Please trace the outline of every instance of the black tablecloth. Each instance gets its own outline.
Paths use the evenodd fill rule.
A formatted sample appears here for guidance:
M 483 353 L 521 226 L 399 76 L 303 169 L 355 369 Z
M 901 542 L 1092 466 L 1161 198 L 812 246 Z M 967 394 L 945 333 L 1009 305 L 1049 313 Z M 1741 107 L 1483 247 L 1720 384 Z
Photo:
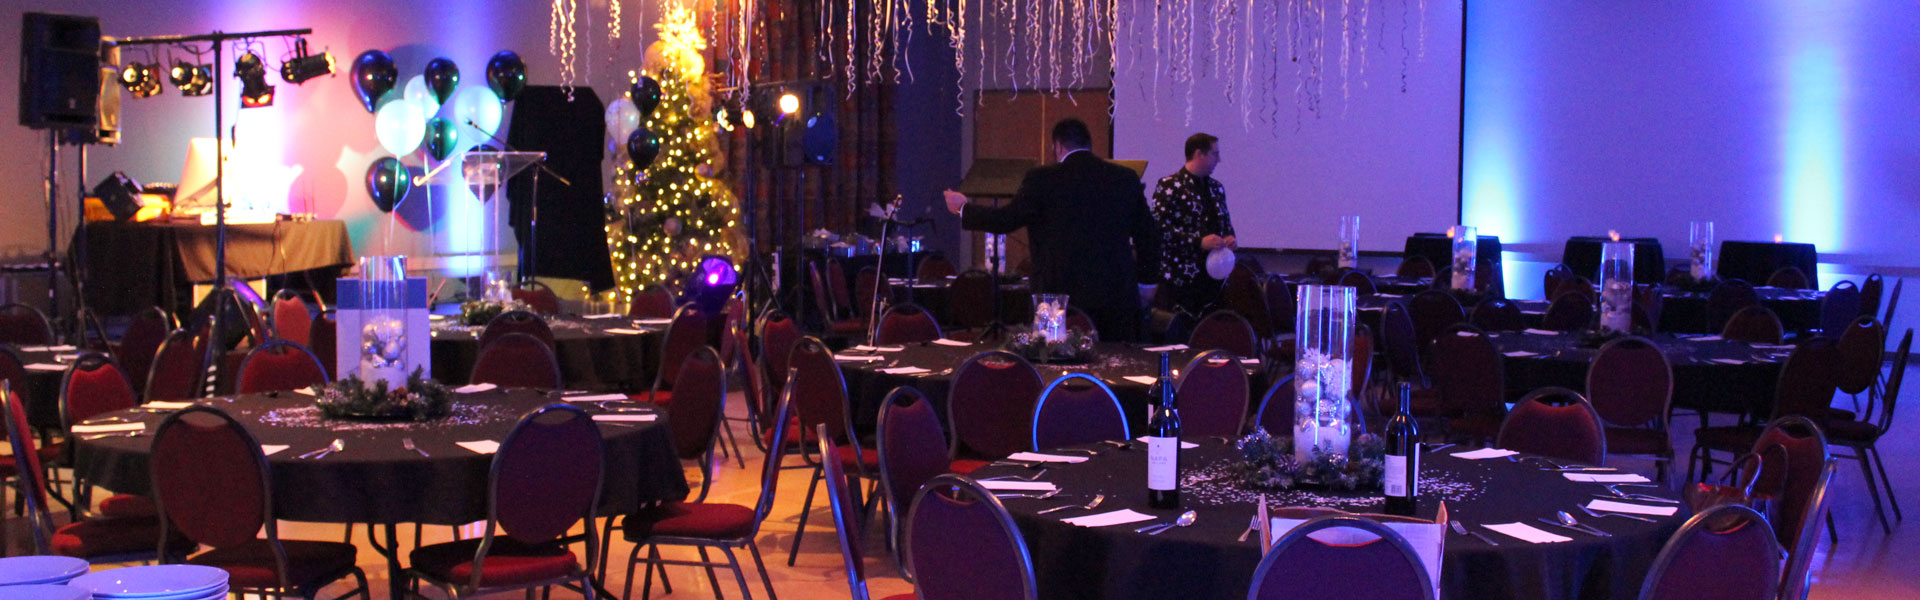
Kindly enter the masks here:
M 30 346 L 15 348 L 15 353 L 21 361 L 23 366 L 42 365 L 61 365 L 62 370 L 25 369 L 21 380 L 14 390 L 15 397 L 25 402 L 29 422 L 33 427 L 43 429 L 57 429 L 61 427 L 60 403 L 60 387 L 67 367 L 71 366 L 77 351 L 73 346 Z
M 1403 277 L 1396 275 L 1375 275 L 1371 277 L 1378 293 L 1409 296 L 1431 288 L 1433 283 L 1431 277 L 1424 278 L 1416 277 Z M 1318 285 L 1324 283 L 1324 279 L 1317 275 L 1284 274 L 1282 275 L 1270 275 L 1267 279 L 1268 285 L 1279 283 L 1295 286 L 1306 284 Z
M 418 523 L 456 525 L 487 519 L 488 476 L 493 456 L 466 450 L 455 443 L 480 440 L 503 441 L 522 416 L 560 398 L 526 390 L 496 391 L 457 395 L 452 416 L 423 423 L 370 423 L 321 419 L 309 396 L 290 393 L 239 397 L 230 402 L 213 401 L 215 406 L 233 415 L 263 445 L 288 445 L 287 449 L 268 456 L 274 488 L 274 506 L 277 518 L 295 521 L 353 523 Z M 606 464 L 600 515 L 625 513 L 652 502 L 683 499 L 689 491 L 679 461 L 674 457 L 664 417 L 658 422 L 601 424 Z M 120 411 L 102 416 L 135 419 L 148 423 L 147 436 L 76 439 L 76 468 L 82 478 L 118 493 L 148 494 L 151 433 L 167 415 L 140 411 Z M 298 455 L 323 447 L 336 438 L 345 441 L 346 449 L 319 460 L 298 459 Z M 404 438 L 411 438 L 428 457 L 403 448 Z
M 1758 347 L 1749 344 L 1708 338 L 1698 340 L 1677 337 L 1670 334 L 1657 334 L 1648 338 L 1664 351 L 1674 373 L 1673 407 L 1750 415 L 1764 420 L 1771 412 L 1776 384 L 1784 357 L 1791 349 Z M 1599 348 L 1581 345 L 1581 334 L 1567 333 L 1544 335 L 1526 333 L 1491 333 L 1495 347 L 1504 354 L 1525 352 L 1539 356 L 1504 356 L 1505 383 L 1510 399 L 1543 387 L 1556 386 L 1585 391 L 1587 371 Z M 1737 365 L 1718 361 L 1741 361 Z
M 1783 267 L 1789 266 L 1798 267 L 1808 278 L 1809 283 L 1818 289 L 1817 253 L 1815 245 L 1806 243 L 1785 243 L 1742 241 L 1723 241 L 1720 246 L 1716 271 L 1719 278 L 1726 279 L 1741 279 L 1756 285 L 1765 284 L 1774 272 Z
M 914 387 L 926 395 L 939 415 L 944 418 L 953 369 L 975 354 L 1000 348 L 998 344 L 978 343 L 966 346 L 953 346 L 925 343 L 906 345 L 903 351 L 877 353 L 888 359 L 874 362 L 842 362 L 840 366 L 847 385 L 855 428 L 862 432 L 872 432 L 881 402 L 892 389 L 899 386 Z M 1129 376 L 1157 377 L 1158 373 L 1158 353 L 1145 351 L 1142 346 L 1116 343 L 1099 343 L 1091 363 L 1070 365 L 1035 364 L 1042 379 L 1047 383 L 1071 373 L 1084 373 L 1103 380 L 1118 397 L 1132 432 L 1138 434 L 1144 430 L 1148 405 L 1158 399 L 1150 397 L 1150 384 L 1124 379 Z M 1264 370 L 1250 364 L 1249 406 L 1254 409 L 1267 386 Z M 1186 349 L 1171 351 L 1173 369 L 1182 369 L 1200 350 Z M 878 369 L 909 366 L 930 369 L 929 373 L 913 375 L 882 374 Z M 862 352 L 848 352 L 843 354 L 858 355 Z
M 1603 245 L 1611 240 L 1607 237 L 1585 236 L 1574 236 L 1567 241 L 1563 250 L 1562 264 L 1567 265 L 1574 274 L 1585 277 L 1594 282 L 1602 280 L 1599 274 Z M 1666 268 L 1663 250 L 1659 238 L 1623 238 L 1619 241 L 1632 242 L 1634 249 L 1633 279 L 1636 283 L 1643 284 L 1665 281 Z
M 1450 266 L 1452 262 L 1452 240 L 1443 233 L 1417 233 L 1405 239 L 1403 254 L 1408 257 L 1424 256 L 1432 263 L 1436 270 Z M 1497 262 L 1501 261 L 1502 244 L 1497 235 L 1478 235 L 1476 239 L 1477 247 L 1476 254 L 1477 258 Z
M 951 285 L 954 279 L 946 278 L 940 280 L 909 283 L 905 280 L 892 280 L 890 284 L 891 302 L 896 304 L 910 302 L 920 305 L 930 313 L 944 326 L 953 323 L 952 312 Z M 1005 323 L 1022 323 L 1030 321 L 1032 313 L 1032 292 L 1027 282 L 1009 280 L 1001 284 L 999 293 L 1000 319 Z
M 656 367 L 659 338 L 663 324 L 649 322 L 643 325 L 626 318 L 585 319 L 574 317 L 549 317 L 548 323 L 555 335 L 556 352 L 566 386 L 570 389 L 618 390 L 635 391 L 651 386 Z M 435 320 L 431 352 L 433 373 L 436 380 L 458 386 L 467 382 L 479 353 L 478 337 L 483 327 L 457 325 L 450 320 Z M 610 333 L 608 329 L 639 329 L 641 334 Z
M 1238 452 L 1218 438 L 1206 438 L 1182 454 L 1183 507 L 1199 513 L 1194 525 L 1151 537 L 1133 531 L 1146 523 L 1087 529 L 1067 524 L 1059 519 L 1128 508 L 1169 520 L 1180 511 L 1149 509 L 1145 502 L 1145 450 L 1136 442 L 1130 450 L 1104 449 L 1090 461 L 1074 465 L 1050 464 L 1043 480 L 1057 484 L 1065 493 L 1047 500 L 1004 498 L 1029 546 L 1042 598 L 1164 599 L 1244 599 L 1261 555 L 1256 533 L 1245 542 L 1235 541 L 1256 511 L 1257 494 L 1239 490 L 1228 471 Z M 1500 543 L 1495 547 L 1469 537 L 1447 534 L 1440 586 L 1446 599 L 1489 599 L 1634 598 L 1660 547 L 1687 517 L 1686 511 L 1648 523 L 1618 518 L 1591 518 L 1577 510 L 1603 488 L 1600 484 L 1570 482 L 1559 473 L 1540 470 L 1529 461 L 1494 459 L 1471 461 L 1445 455 L 1457 447 L 1423 457 L 1423 479 L 1429 487 L 1418 506 L 1419 517 L 1433 518 L 1443 499 L 1450 516 Z M 1359 512 L 1379 512 L 1382 502 L 1371 493 L 1297 492 L 1268 494 L 1270 507 L 1315 506 Z M 1558 544 L 1532 544 L 1481 528 L 1480 524 L 1524 522 L 1574 539 Z M 1614 536 L 1601 538 L 1537 523 L 1536 518 L 1551 516 L 1563 509 Z M 1096 511 L 1073 509 L 1038 516 L 1037 510 L 1084 502 L 1096 493 L 1108 496 Z M 1016 467 L 988 467 L 972 474 L 979 478 L 1032 473 Z
M 1786 332 L 1795 333 L 1818 327 L 1821 304 L 1825 293 L 1817 290 L 1796 290 L 1759 286 L 1754 289 L 1762 305 L 1773 311 L 1781 320 Z M 1707 330 L 1707 293 L 1667 292 L 1664 296 L 1660 327 L 1662 331 L 1685 333 L 1719 333 Z
M 187 297 L 180 293 L 192 283 L 205 283 L 217 280 L 215 263 L 216 227 L 191 223 L 92 222 L 84 225 L 86 256 L 86 300 L 90 309 L 109 315 L 130 315 L 157 305 L 177 313 L 184 311 Z M 343 220 L 314 220 L 228 226 L 227 272 L 230 277 L 249 279 L 296 272 L 350 267 L 355 261 L 351 241 Z

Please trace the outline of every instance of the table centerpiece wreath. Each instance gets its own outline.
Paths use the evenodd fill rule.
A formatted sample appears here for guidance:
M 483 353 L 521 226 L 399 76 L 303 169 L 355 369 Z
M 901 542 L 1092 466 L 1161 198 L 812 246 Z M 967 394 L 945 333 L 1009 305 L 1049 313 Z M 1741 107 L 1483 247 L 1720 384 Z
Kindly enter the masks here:
M 1351 445 L 1352 454 L 1328 453 L 1314 448 L 1309 461 L 1301 462 L 1294 457 L 1292 436 L 1274 437 L 1263 428 L 1256 429 L 1235 443 L 1241 453 L 1240 460 L 1234 467 L 1243 485 L 1251 489 L 1263 491 L 1286 491 L 1307 487 L 1343 490 L 1378 489 L 1382 486 L 1386 445 L 1382 437 L 1368 433 L 1357 436 Z
M 355 374 L 350 374 L 346 378 L 312 386 L 316 396 L 315 405 L 326 417 L 341 419 L 422 421 L 447 415 L 451 406 L 452 391 L 441 383 L 424 377 L 422 368 L 416 368 L 408 377 L 404 387 L 391 388 L 385 379 L 368 383 Z

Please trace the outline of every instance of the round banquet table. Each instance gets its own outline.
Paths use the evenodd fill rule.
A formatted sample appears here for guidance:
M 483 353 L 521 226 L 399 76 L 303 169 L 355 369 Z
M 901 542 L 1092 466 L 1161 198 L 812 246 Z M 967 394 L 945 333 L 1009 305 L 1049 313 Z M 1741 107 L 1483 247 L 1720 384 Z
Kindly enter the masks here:
M 72 364 L 78 352 L 73 345 L 53 346 L 22 346 L 14 349 L 24 368 L 23 374 L 14 391 L 15 397 L 25 401 L 29 424 L 38 429 L 62 429 L 60 410 L 60 387 L 65 373 Z
M 660 333 L 667 324 L 662 320 L 633 320 L 623 316 L 592 319 L 568 316 L 551 316 L 546 318 L 555 336 L 555 350 L 566 386 L 570 389 L 617 390 L 637 390 L 651 385 Z M 467 382 L 480 351 L 478 337 L 485 327 L 456 324 L 457 316 L 434 320 L 431 347 L 433 374 L 436 379 L 449 385 L 460 385 Z
M 1146 522 L 1089 528 L 1066 524 L 1060 519 L 1127 509 L 1157 516 L 1156 522 L 1168 522 L 1181 511 L 1148 509 L 1145 503 L 1145 444 L 1133 443 L 1125 451 L 1102 445 L 1083 446 L 1098 453 L 1080 464 L 1049 464 L 1042 480 L 1056 483 L 1064 492 L 1052 499 L 1003 498 L 1028 544 L 1042 598 L 1169 599 L 1244 599 L 1261 556 L 1257 532 L 1244 542 L 1236 541 L 1255 513 L 1259 494 L 1238 489 L 1228 470 L 1239 452 L 1219 438 L 1204 438 L 1182 454 L 1183 507 L 1198 513 L 1194 525 L 1151 536 L 1134 532 Z M 1423 456 L 1423 493 L 1416 516 L 1432 520 L 1443 500 L 1450 518 L 1498 543 L 1497 547 L 1464 535 L 1446 533 L 1440 587 L 1444 599 L 1631 599 L 1637 597 L 1642 579 L 1665 542 L 1688 517 L 1686 510 L 1648 522 L 1612 517 L 1592 518 L 1576 509 L 1604 490 L 1602 484 L 1573 482 L 1528 460 L 1466 460 L 1447 455 L 1458 447 Z M 1269 507 L 1325 507 L 1359 513 L 1378 513 L 1382 505 L 1378 496 L 1363 492 L 1295 491 L 1267 493 Z M 1533 544 L 1486 529 L 1481 525 L 1521 522 L 1573 539 L 1561 543 Z M 1604 538 L 1539 523 L 1536 519 L 1550 516 L 1563 509 L 1613 536 Z M 1096 510 L 1070 509 L 1039 516 L 1039 509 L 1082 504 L 1095 493 L 1108 496 Z M 976 478 L 1031 474 L 1021 467 L 986 467 L 972 474 Z
M 860 432 L 873 432 L 881 403 L 888 392 L 899 386 L 914 387 L 926 395 L 936 412 L 944 418 L 953 370 L 968 358 L 983 352 L 999 349 L 1000 343 L 978 342 L 963 346 L 950 346 L 926 342 L 901 345 L 902 350 L 890 352 L 848 350 L 838 356 L 878 356 L 883 359 L 869 362 L 841 361 L 840 365 L 847 387 L 854 426 Z M 1049 383 L 1068 374 L 1084 373 L 1104 381 L 1120 401 L 1133 435 L 1144 432 L 1148 405 L 1158 399 L 1150 397 L 1151 383 L 1126 379 L 1130 377 L 1158 377 L 1158 354 L 1138 345 L 1102 342 L 1096 345 L 1094 360 L 1083 364 L 1034 364 L 1044 382 Z M 1250 415 L 1267 388 L 1267 377 L 1256 359 L 1241 359 L 1250 376 L 1249 395 Z M 1178 371 L 1202 351 L 1184 348 L 1170 351 L 1172 369 Z M 922 374 L 888 374 L 879 370 L 899 367 L 920 367 L 930 371 Z
M 1662 350 L 1673 369 L 1674 383 L 1672 402 L 1675 407 L 1726 413 L 1749 414 L 1763 420 L 1771 413 L 1775 387 L 1785 357 L 1791 350 L 1791 346 L 1759 345 L 1721 339 L 1717 336 L 1685 337 L 1668 334 L 1656 334 L 1647 337 Z M 1494 332 L 1489 334 L 1497 350 L 1502 353 L 1508 395 L 1515 398 L 1538 388 L 1556 386 L 1585 391 L 1587 372 L 1599 347 L 1581 344 L 1581 333 Z
M 896 304 L 911 302 L 917 304 L 935 316 L 936 320 L 944 326 L 953 323 L 952 314 L 951 285 L 954 278 L 944 278 L 939 280 L 913 281 L 897 279 L 889 281 L 891 301 Z M 999 295 L 1001 322 L 1016 323 L 1030 320 L 1032 313 L 1032 292 L 1026 281 L 1009 277 L 1001 281 Z
M 1398 296 L 1411 296 L 1432 287 L 1432 277 L 1408 277 L 1395 274 L 1371 276 L 1378 292 Z M 1305 284 L 1321 285 L 1326 283 L 1324 277 L 1320 275 L 1294 274 L 1275 274 L 1267 277 L 1268 285 L 1278 282 L 1294 286 Z
M 1825 293 L 1819 290 L 1801 290 L 1762 286 L 1756 286 L 1754 290 L 1762 306 L 1772 311 L 1780 318 L 1786 332 L 1798 333 L 1819 327 L 1821 306 Z M 1688 333 L 1707 333 L 1707 293 L 1672 290 L 1664 293 L 1660 325 L 1661 331 Z

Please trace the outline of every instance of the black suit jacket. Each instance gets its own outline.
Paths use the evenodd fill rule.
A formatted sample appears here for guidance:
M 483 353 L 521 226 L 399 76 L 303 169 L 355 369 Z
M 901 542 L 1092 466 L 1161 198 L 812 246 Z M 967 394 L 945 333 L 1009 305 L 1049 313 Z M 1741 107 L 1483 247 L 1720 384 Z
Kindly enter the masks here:
M 1134 171 L 1083 151 L 1070 154 L 1063 162 L 1029 170 L 1010 204 L 1003 207 L 969 205 L 962 213 L 963 228 L 1005 234 L 1027 227 L 1032 250 L 1034 288 L 1037 292 L 1070 294 L 1070 304 L 1092 310 L 1103 308 L 1139 307 L 1138 283 L 1158 281 L 1159 235 L 1144 198 L 1143 185 Z

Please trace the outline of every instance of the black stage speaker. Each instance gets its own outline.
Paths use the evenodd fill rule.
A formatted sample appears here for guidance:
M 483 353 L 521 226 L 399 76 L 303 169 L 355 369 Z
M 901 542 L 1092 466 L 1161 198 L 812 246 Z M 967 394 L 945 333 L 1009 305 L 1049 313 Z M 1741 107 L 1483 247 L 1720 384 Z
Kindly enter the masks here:
M 101 78 L 101 29 L 97 18 L 43 13 L 24 13 L 22 33 L 22 57 L 20 67 L 20 122 L 22 126 L 37 129 L 93 128 L 97 126 Z
M 101 44 L 101 65 L 99 71 L 99 93 L 94 127 L 69 129 L 63 137 L 65 143 L 73 145 L 104 144 L 117 145 L 121 140 L 121 121 L 120 110 L 123 87 L 119 79 L 120 49 L 109 38 Z
M 102 204 L 117 221 L 125 221 L 133 217 L 141 207 L 139 196 L 142 191 L 140 184 L 122 172 L 116 171 L 97 184 L 93 191 L 95 196 L 99 198 Z

